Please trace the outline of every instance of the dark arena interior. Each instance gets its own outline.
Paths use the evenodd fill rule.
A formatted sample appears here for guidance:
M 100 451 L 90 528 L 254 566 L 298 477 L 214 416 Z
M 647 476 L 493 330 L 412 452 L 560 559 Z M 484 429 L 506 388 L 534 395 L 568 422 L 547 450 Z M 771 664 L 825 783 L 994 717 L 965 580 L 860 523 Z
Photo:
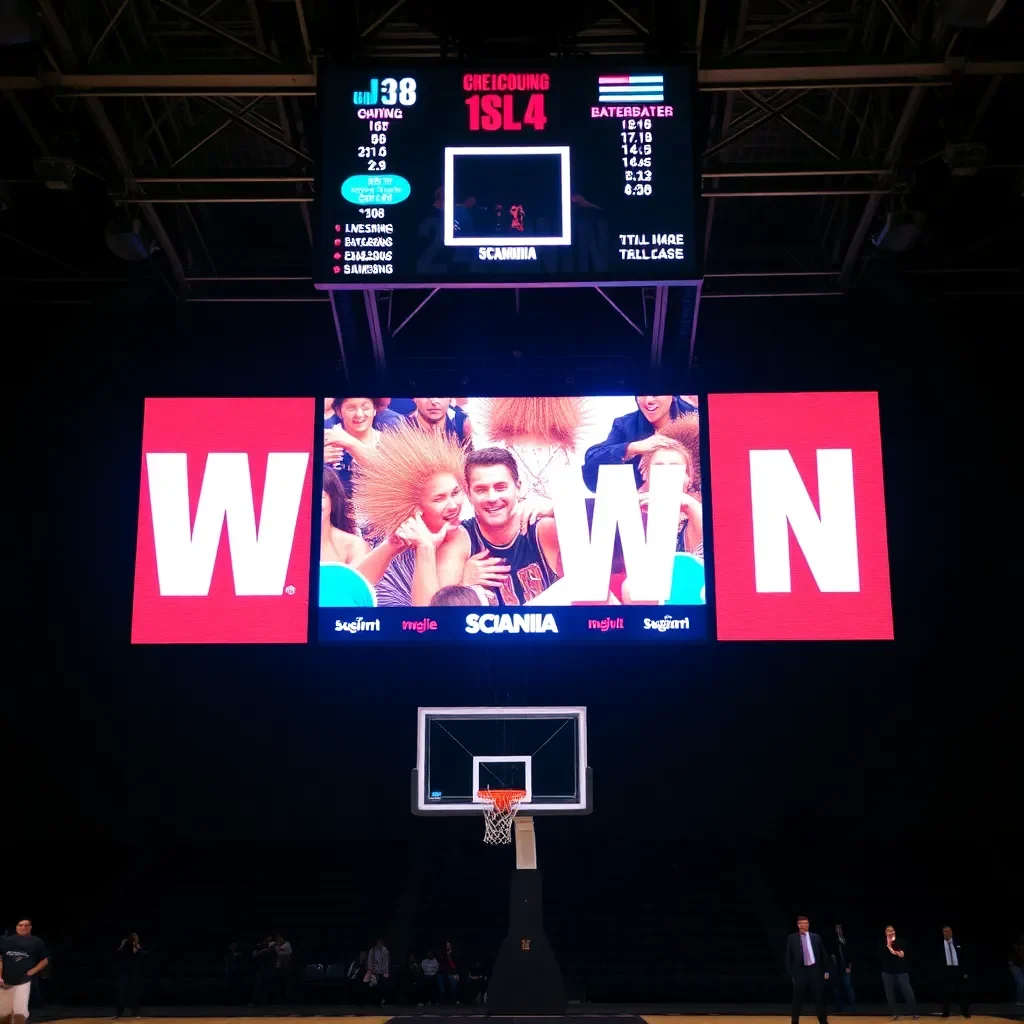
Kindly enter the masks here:
M 1024 263 L 1024 5 L 1018 0 L 538 0 L 473 5 L 434 0 L 0 0 L 0 330 L 10 356 L 31 347 L 35 434 L 39 394 L 51 394 L 49 464 L 24 442 L 9 445 L 33 482 L 34 537 L 47 548 L 47 571 L 12 533 L 9 620 L 15 651 L 1 703 L 5 828 L 0 844 L 0 1023 L 135 1015 L 171 1018 L 477 1016 L 780 1021 L 787 1015 L 1023 1017 L 1021 692 L 1015 671 L 1009 436 L 1020 396 L 1006 361 L 1020 345 Z M 499 186 L 443 184 L 459 148 L 511 147 Z M 324 399 L 359 389 L 410 395 L 434 386 L 470 399 Z M 539 185 L 513 172 L 535 147 L 549 147 Z M 534 240 L 535 201 L 554 207 Z M 429 486 L 402 472 L 432 462 Z

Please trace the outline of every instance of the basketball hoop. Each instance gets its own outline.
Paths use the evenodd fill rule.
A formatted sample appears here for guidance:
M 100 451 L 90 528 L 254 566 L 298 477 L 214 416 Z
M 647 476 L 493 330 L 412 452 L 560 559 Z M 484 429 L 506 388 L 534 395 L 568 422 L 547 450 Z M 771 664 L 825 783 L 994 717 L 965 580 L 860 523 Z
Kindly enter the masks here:
M 484 843 L 491 845 L 509 844 L 512 839 L 512 825 L 521 801 L 527 797 L 527 791 L 519 789 L 478 790 L 478 796 L 483 802 L 483 810 L 485 825 Z

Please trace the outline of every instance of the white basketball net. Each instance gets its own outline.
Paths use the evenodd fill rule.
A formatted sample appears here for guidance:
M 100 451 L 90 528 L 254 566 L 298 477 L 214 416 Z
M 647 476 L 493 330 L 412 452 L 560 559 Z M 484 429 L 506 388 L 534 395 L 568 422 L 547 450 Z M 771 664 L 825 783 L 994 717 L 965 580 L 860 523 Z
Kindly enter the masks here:
M 485 827 L 484 844 L 495 845 L 509 844 L 512 839 L 512 826 L 521 801 L 526 795 L 504 791 L 496 791 L 492 794 L 488 791 L 484 791 L 479 794 L 485 801 L 483 809 Z

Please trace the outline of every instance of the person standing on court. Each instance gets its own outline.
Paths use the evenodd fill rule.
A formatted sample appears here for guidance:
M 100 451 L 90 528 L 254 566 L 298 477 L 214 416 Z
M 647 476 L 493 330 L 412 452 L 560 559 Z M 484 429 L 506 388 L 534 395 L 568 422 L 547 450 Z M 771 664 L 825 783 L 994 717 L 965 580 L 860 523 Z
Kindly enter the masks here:
M 967 958 L 960 943 L 954 939 L 952 928 L 947 925 L 942 928 L 943 942 L 942 960 L 940 964 L 942 983 L 943 1009 L 943 1017 L 950 1017 L 952 1000 L 955 994 L 959 1002 L 961 1013 L 965 1019 L 970 1017 L 967 987 Z
M 24 1024 L 29 1016 L 29 1001 L 32 979 L 46 968 L 49 962 L 48 953 L 42 941 L 32 934 L 32 920 L 24 917 L 17 922 L 15 935 L 0 937 L 0 1021 Z
M 137 933 L 133 932 L 122 940 L 117 950 L 117 967 L 115 1013 L 116 1018 L 124 1017 L 126 1010 L 134 1017 L 141 1017 L 141 994 L 143 961 L 144 951 Z
M 836 923 L 835 928 L 836 940 L 834 958 L 836 972 L 836 976 L 834 981 L 837 1012 L 841 998 L 847 1003 L 851 1013 L 856 1013 L 856 997 L 852 983 L 852 976 L 853 960 L 842 924 Z
M 898 1020 L 900 1016 L 896 1013 L 895 988 L 898 983 L 902 995 L 915 1020 L 919 1019 L 915 995 L 910 983 L 907 956 L 907 948 L 905 942 L 897 939 L 894 927 L 890 925 L 885 928 L 885 936 L 880 953 L 883 985 L 887 1001 L 893 1020 Z
M 786 971 L 791 975 L 793 990 L 791 1024 L 797 1024 L 802 1008 L 806 989 L 810 987 L 819 1024 L 827 1024 L 824 996 L 824 983 L 829 977 L 828 969 L 829 959 L 821 936 L 810 932 L 808 918 L 802 915 L 797 918 L 797 931 L 788 937 L 785 956 Z
M 368 954 L 367 973 L 371 978 L 371 985 L 377 985 L 377 990 L 373 999 L 384 1005 L 390 994 L 390 954 L 383 938 L 378 938 Z

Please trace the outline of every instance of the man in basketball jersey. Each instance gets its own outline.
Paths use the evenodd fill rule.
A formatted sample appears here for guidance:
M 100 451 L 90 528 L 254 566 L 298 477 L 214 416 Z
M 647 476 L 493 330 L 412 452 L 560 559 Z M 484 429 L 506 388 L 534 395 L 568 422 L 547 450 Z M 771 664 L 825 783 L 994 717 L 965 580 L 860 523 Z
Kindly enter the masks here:
M 438 578 L 446 582 L 456 577 L 465 586 L 483 586 L 490 597 L 490 603 L 499 606 L 520 606 L 538 598 L 560 575 L 560 552 L 555 524 L 549 506 L 541 509 L 533 522 L 521 503 L 520 478 L 516 460 L 508 451 L 498 448 L 488 448 L 468 454 L 465 461 L 467 495 L 474 511 L 474 517 L 463 521 L 457 536 L 448 544 L 438 563 Z

